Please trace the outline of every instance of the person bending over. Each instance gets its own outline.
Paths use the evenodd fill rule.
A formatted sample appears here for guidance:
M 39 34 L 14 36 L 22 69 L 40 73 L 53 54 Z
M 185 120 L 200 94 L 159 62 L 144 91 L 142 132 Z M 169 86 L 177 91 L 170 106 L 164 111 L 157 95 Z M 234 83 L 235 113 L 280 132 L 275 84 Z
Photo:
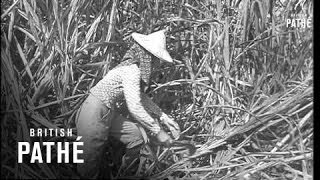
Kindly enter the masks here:
M 109 71 L 105 77 L 101 80 L 91 89 L 89 95 L 82 105 L 78 113 L 76 124 L 78 136 L 82 136 L 82 140 L 84 143 L 83 150 L 83 154 L 84 163 L 77 165 L 77 169 L 82 178 L 97 178 L 99 174 L 99 166 L 101 163 L 105 147 L 109 136 L 113 136 L 126 145 L 126 154 L 130 156 L 134 156 L 134 154 L 138 154 L 141 147 L 145 142 L 138 126 L 140 125 L 161 144 L 168 146 L 173 142 L 172 138 L 162 129 L 157 120 L 158 117 L 170 130 L 174 138 L 178 138 L 180 131 L 178 124 L 166 114 L 145 94 L 141 91 L 141 83 L 149 84 L 150 76 L 154 65 L 161 61 L 172 62 L 172 59 L 166 49 L 164 29 L 148 35 L 133 33 L 131 36 L 134 42 L 123 58 L 123 61 L 113 69 Z M 127 118 L 116 112 L 117 104 L 122 102 L 125 103 L 133 119 Z

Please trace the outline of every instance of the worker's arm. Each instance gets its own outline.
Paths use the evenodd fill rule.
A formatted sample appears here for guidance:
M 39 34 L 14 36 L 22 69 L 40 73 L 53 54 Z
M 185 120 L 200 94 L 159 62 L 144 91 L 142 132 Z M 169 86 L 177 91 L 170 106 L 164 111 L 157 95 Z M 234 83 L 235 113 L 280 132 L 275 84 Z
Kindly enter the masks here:
M 129 111 L 134 118 L 138 121 L 146 128 L 152 132 L 152 133 L 157 134 L 159 133 L 161 129 L 159 125 L 148 113 L 143 106 L 141 102 L 140 82 L 141 74 L 140 76 L 140 71 L 137 65 L 134 64 L 129 66 L 125 68 L 122 74 L 123 86 L 123 90 L 126 103 Z
M 168 127 L 172 134 L 175 139 L 176 139 L 179 137 L 180 133 L 180 129 L 178 124 L 171 118 L 160 109 L 145 93 L 141 93 L 141 97 L 143 106 L 149 114 L 153 114 L 157 116 L 160 120 L 161 121 Z

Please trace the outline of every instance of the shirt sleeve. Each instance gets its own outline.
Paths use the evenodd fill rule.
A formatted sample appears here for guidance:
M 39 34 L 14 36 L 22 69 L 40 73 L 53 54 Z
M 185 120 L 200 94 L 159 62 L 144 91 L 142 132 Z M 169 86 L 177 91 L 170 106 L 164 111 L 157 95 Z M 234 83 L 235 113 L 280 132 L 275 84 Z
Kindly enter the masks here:
M 155 134 L 158 134 L 160 130 L 160 127 L 157 121 L 156 121 L 151 117 L 143 106 L 142 104 L 140 88 L 140 79 L 141 77 L 139 68 L 135 65 L 132 65 L 127 68 L 123 72 L 122 74 L 123 86 L 124 95 L 125 99 L 128 109 L 134 118 L 138 121 L 146 128 Z

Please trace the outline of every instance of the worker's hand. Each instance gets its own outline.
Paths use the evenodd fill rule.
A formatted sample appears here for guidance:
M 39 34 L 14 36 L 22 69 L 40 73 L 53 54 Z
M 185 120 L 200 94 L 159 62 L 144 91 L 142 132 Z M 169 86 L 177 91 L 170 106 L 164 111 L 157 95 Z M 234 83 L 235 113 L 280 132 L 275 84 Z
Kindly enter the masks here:
M 161 121 L 168 127 L 172 134 L 174 138 L 174 139 L 178 139 L 180 135 L 181 132 L 180 129 L 179 125 L 172 119 L 174 118 L 171 118 L 167 115 L 163 113 L 161 117 L 160 118 Z
M 160 131 L 159 133 L 158 133 L 156 137 L 158 141 L 162 144 L 166 146 L 170 146 L 172 144 L 173 140 L 171 138 L 165 131 L 161 130 Z

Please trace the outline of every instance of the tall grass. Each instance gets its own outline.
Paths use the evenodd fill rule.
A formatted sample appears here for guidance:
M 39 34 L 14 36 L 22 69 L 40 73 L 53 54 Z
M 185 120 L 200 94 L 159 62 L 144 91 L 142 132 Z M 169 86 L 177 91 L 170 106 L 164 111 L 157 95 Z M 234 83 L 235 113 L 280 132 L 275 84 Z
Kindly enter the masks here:
M 31 0 L 11 1 L 1 1 L 1 138 L 1 173 L 4 178 L 77 178 L 74 164 L 17 164 L 17 141 L 32 141 L 29 136 L 29 128 L 45 127 L 52 128 L 75 128 L 74 119 L 77 111 L 90 89 L 111 69 L 116 65 L 129 47 L 128 38 L 133 31 L 146 34 L 162 29 L 168 29 L 167 36 L 168 49 L 176 63 L 170 67 L 166 64 L 152 75 L 152 84 L 147 91 L 161 108 L 175 117 L 183 132 L 181 139 L 194 143 L 197 149 L 191 156 L 182 156 L 179 148 L 159 148 L 154 157 L 142 162 L 143 168 L 135 175 L 155 179 L 259 179 L 313 179 L 313 38 L 312 29 L 287 28 L 285 24 L 286 20 L 295 14 L 305 14 L 312 19 L 313 9 L 313 2 L 309 0 L 305 1 L 254 0 L 180 1 L 155 0 L 151 1 L 121 0 L 78 0 L 58 1 Z M 72 141 L 72 139 L 42 137 L 41 141 Z

